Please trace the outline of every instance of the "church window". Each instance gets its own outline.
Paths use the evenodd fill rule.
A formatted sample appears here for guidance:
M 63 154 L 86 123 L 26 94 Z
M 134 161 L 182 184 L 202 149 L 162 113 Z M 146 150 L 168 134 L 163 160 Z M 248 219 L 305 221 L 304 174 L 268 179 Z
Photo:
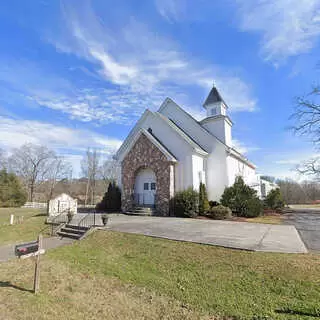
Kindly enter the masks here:
M 217 114 L 217 108 L 212 108 L 211 111 L 211 115 L 213 116 Z

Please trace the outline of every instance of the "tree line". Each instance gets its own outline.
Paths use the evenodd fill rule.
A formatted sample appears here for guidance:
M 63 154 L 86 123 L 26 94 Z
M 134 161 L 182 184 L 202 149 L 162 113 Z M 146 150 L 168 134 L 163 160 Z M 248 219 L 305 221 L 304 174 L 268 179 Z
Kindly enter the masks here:
M 81 162 L 81 178 L 73 178 L 73 169 L 72 164 L 68 162 L 66 158 L 58 154 L 54 151 L 44 146 L 29 143 L 23 145 L 19 148 L 13 149 L 10 155 L 6 155 L 4 151 L 0 149 L 0 171 L 7 174 L 14 175 L 23 188 L 26 194 L 26 200 L 31 201 L 44 202 L 49 200 L 58 194 L 65 192 L 78 199 L 79 203 L 88 204 L 95 204 L 100 201 L 110 182 L 116 178 L 117 167 L 113 159 L 103 160 L 100 153 L 96 150 L 88 149 Z M 4 184 L 1 190 L 9 187 Z

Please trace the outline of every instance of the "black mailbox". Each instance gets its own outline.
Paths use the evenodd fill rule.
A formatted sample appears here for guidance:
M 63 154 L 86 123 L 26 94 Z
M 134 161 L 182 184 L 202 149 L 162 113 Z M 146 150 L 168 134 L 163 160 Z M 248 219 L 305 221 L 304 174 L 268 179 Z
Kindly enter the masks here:
M 39 247 L 38 241 L 33 241 L 35 242 L 32 242 L 21 244 L 15 246 L 15 253 L 18 257 L 32 253 L 34 253 L 38 251 Z

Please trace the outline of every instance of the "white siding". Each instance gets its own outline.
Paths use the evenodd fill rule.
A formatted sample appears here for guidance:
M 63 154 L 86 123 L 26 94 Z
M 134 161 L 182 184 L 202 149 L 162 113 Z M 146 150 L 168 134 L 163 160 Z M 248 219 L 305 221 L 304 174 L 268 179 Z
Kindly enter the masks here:
M 201 180 L 200 180 L 204 170 L 204 161 L 203 157 L 196 155 L 192 155 L 192 162 L 193 180 L 193 189 L 195 190 L 199 190 L 199 187 Z M 205 184 L 205 181 L 204 182 Z
M 175 103 L 171 101 L 163 107 L 160 113 L 171 119 L 190 136 L 201 146 L 207 151 L 210 152 L 215 144 L 219 142 L 208 132 L 204 129 L 200 127 L 198 123 L 189 115 L 184 112 L 178 107 L 177 107 Z
M 234 182 L 236 177 L 238 176 L 242 176 L 246 184 L 251 185 L 252 185 L 257 182 L 256 181 L 256 174 L 255 169 L 247 165 L 247 164 L 240 160 L 234 157 L 229 155 L 227 158 L 228 170 L 228 185 L 231 186 Z
M 224 143 L 229 146 L 231 146 L 231 138 L 232 140 L 231 131 L 231 125 L 226 118 L 222 117 L 219 117 L 215 118 L 210 118 L 203 122 L 202 125 L 211 133 Z
M 216 144 L 215 148 L 212 152 L 207 159 L 206 164 L 206 175 L 208 199 L 211 200 L 219 201 L 222 194 L 225 188 L 228 184 L 227 165 L 226 158 L 226 154 L 225 147 L 220 144 Z

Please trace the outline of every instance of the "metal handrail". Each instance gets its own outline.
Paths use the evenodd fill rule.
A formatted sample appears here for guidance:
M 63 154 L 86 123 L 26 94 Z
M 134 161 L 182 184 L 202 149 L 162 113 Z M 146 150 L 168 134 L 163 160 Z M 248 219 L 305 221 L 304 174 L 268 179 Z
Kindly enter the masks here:
M 91 222 L 88 223 L 87 218 L 90 217 L 90 218 L 92 217 L 92 213 L 89 213 L 84 216 L 78 223 L 78 226 L 81 227 L 91 227 L 96 225 L 96 210 L 94 210 L 93 215 L 93 224 L 89 223 Z
M 54 225 L 58 224 L 58 227 L 55 229 L 57 230 L 62 226 L 60 225 L 66 224 L 68 222 L 68 218 L 66 213 L 69 211 L 65 210 L 58 215 L 53 217 L 53 220 L 52 220 L 48 222 L 51 226 L 51 235 L 53 236 L 55 233 L 54 229 Z M 62 218 L 64 219 L 61 219 Z

